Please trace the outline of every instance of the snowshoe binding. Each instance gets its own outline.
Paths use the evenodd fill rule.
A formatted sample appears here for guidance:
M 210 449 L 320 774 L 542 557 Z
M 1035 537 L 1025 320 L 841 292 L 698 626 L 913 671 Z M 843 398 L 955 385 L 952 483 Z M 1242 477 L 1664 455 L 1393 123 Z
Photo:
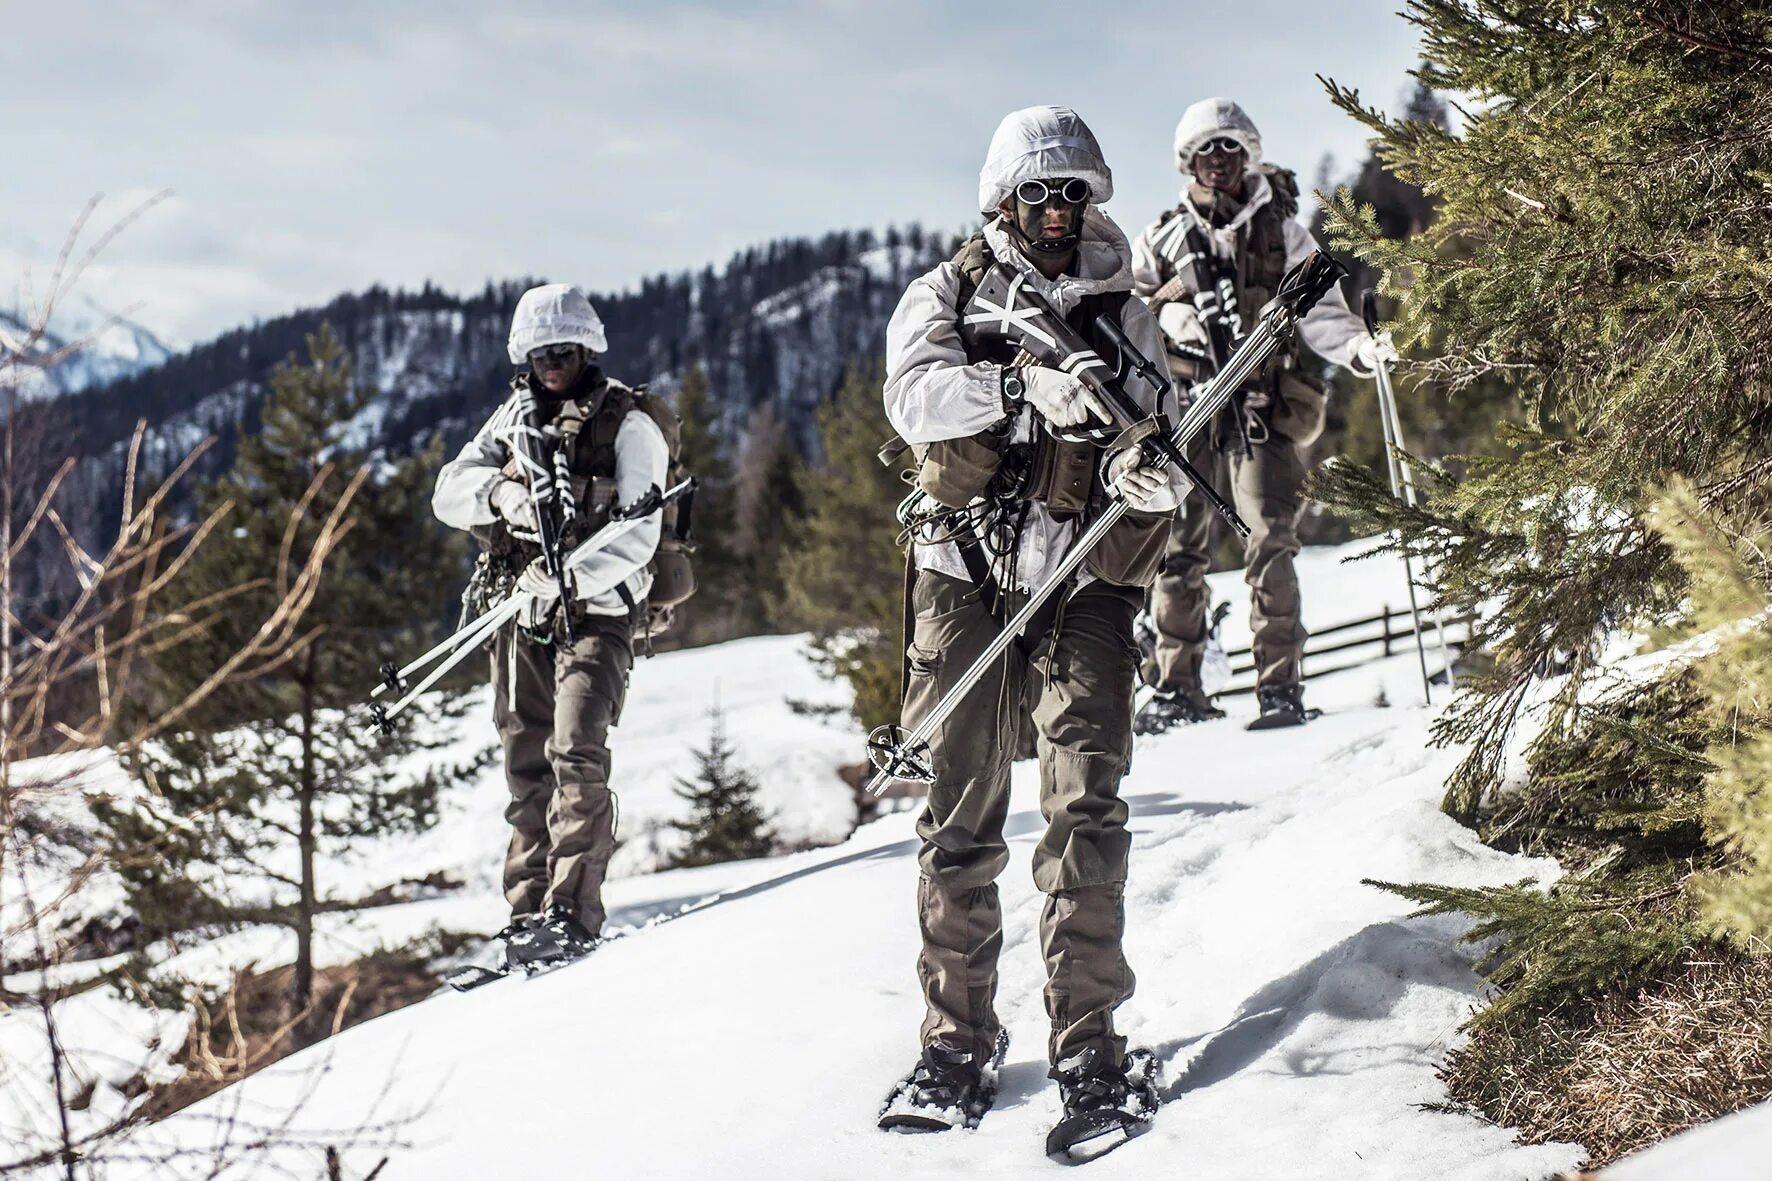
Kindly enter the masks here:
M 972 1052 L 936 1045 L 926 1047 L 915 1069 L 897 1083 L 887 1097 L 877 1120 L 880 1130 L 911 1133 L 947 1131 L 958 1127 L 975 1128 L 994 1102 L 1000 1069 L 1008 1048 L 1008 1035 L 1000 1030 L 992 1057 L 981 1065 Z
M 1135 1049 L 1116 1067 L 1095 1046 L 1055 1066 L 1050 1075 L 1059 1082 L 1065 1115 L 1049 1132 L 1046 1142 L 1047 1156 L 1058 1163 L 1072 1165 L 1092 1162 L 1148 1129 L 1160 1103 L 1157 1060 L 1149 1049 Z
M 1245 726 L 1249 732 L 1299 726 L 1321 715 L 1321 709 L 1308 709 L 1303 705 L 1303 685 L 1262 686 L 1257 692 L 1260 715 Z
M 1134 734 L 1151 735 L 1161 734 L 1178 725 L 1192 724 L 1225 717 L 1225 712 L 1217 707 L 1198 689 L 1183 688 L 1172 690 L 1158 690 L 1139 711 L 1134 722 Z
M 444 982 L 457 991 L 469 991 L 514 974 L 536 975 L 571 962 L 593 951 L 601 940 L 586 930 L 569 908 L 557 905 L 543 913 L 517 916 L 493 938 L 500 951 L 495 965 L 468 964 L 448 974 Z
M 513 970 L 509 954 L 511 941 L 520 934 L 529 931 L 540 919 L 535 913 L 513 916 L 510 923 L 495 935 L 492 942 L 496 950 L 496 957 L 492 962 L 470 963 L 456 969 L 445 976 L 445 983 L 457 991 L 468 991 L 503 978 Z
M 575 911 L 562 904 L 553 904 L 525 928 L 514 933 L 506 942 L 505 960 L 508 968 L 533 975 L 582 957 L 594 949 L 600 940 L 579 922 Z

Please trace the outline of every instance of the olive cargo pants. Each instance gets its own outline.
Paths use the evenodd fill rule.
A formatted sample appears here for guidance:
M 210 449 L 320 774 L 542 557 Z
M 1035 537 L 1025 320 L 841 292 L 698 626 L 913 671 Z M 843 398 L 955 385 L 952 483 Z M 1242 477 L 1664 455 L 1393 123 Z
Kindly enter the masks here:
M 513 831 L 504 867 L 505 894 L 515 916 L 534 913 L 558 902 L 573 907 L 582 925 L 595 934 L 605 918 L 600 891 L 613 850 L 618 804 L 608 785 L 610 762 L 607 734 L 619 717 L 632 664 L 631 620 L 625 617 L 590 616 L 577 625 L 577 643 L 539 643 L 512 626 L 498 631 L 493 654 L 494 718 L 504 748 L 506 776 L 511 796 L 505 815 Z
M 1124 889 L 1130 840 L 1118 785 L 1129 763 L 1136 658 L 1132 627 L 1141 592 L 1096 581 L 1081 589 L 1057 612 L 1047 611 L 931 738 L 935 778 L 917 827 L 921 837 L 919 911 L 922 945 L 918 968 L 928 1008 L 921 1032 L 923 1043 L 973 1050 L 982 1062 L 991 1055 L 999 1028 L 994 1005 L 1003 935 L 996 879 L 1009 859 L 1003 828 L 1009 811 L 1009 774 L 1021 717 L 1029 713 L 1038 732 L 1042 812 L 1048 827 L 1033 853 L 1034 884 L 1047 895 L 1040 933 L 1047 967 L 1046 1006 L 1052 1024 L 1048 1052 L 1054 1064 L 1094 1044 L 1118 1062 L 1126 1046 L 1114 1029 L 1112 1013 L 1133 991 L 1134 977 L 1123 955 Z M 968 582 L 921 570 L 913 588 L 914 622 L 903 724 L 914 727 L 998 633 L 1000 625 L 974 597 Z
M 1254 664 L 1260 686 L 1294 685 L 1302 681 L 1302 660 L 1307 633 L 1300 619 L 1300 592 L 1294 561 L 1300 547 L 1296 529 L 1303 505 L 1303 486 L 1307 473 L 1304 449 L 1276 434 L 1253 446 L 1252 456 L 1242 456 L 1235 442 L 1226 440 L 1224 452 L 1213 446 L 1204 433 L 1189 449 L 1188 459 L 1222 491 L 1228 476 L 1229 498 L 1252 531 L 1246 543 L 1246 581 L 1250 587 Z M 1159 575 L 1152 589 L 1151 617 L 1157 633 L 1157 688 L 1198 690 L 1208 633 L 1206 581 L 1214 513 L 1200 497 L 1192 497 L 1175 518 Z

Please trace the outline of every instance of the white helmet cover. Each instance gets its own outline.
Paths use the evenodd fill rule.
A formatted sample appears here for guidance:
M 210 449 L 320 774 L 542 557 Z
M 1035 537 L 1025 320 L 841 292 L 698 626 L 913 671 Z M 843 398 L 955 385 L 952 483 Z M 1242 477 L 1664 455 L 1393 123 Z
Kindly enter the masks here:
M 523 364 L 533 349 L 548 345 L 565 343 L 580 344 L 596 355 L 606 352 L 608 347 L 604 325 L 587 298 L 569 284 L 548 284 L 530 289 L 522 295 L 515 310 L 507 345 L 509 359 L 514 364 Z
M 1248 156 L 1246 167 L 1253 170 L 1262 160 L 1262 143 L 1260 134 L 1249 117 L 1238 104 L 1229 98 L 1215 97 L 1198 101 L 1186 109 L 1176 129 L 1175 146 L 1178 170 L 1185 175 L 1192 175 L 1192 161 L 1200 147 L 1209 139 L 1225 135 L 1242 144 Z
M 1090 185 L 1092 203 L 1100 205 L 1111 199 L 1113 192 L 1112 176 L 1094 134 L 1075 112 L 1067 107 L 1035 106 L 1012 112 L 1002 120 L 992 138 L 979 181 L 979 208 L 987 214 L 996 209 L 1023 180 L 1063 177 L 1083 179 Z

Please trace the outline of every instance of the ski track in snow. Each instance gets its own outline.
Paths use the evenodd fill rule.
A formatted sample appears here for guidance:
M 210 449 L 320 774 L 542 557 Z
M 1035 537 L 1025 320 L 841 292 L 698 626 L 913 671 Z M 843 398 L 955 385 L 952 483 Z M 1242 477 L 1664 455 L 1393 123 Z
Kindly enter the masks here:
M 1040 829 L 1037 767 L 1016 765 L 1008 868 L 1000 880 L 1006 930 L 997 1010 L 1012 1038 L 997 1105 L 975 1132 L 888 1136 L 872 1127 L 883 1095 L 914 1061 L 922 1005 L 916 977 L 915 835 L 908 811 L 867 824 L 843 845 L 784 858 L 630 878 L 610 884 L 612 927 L 699 909 L 607 945 L 584 962 L 533 980 L 501 982 L 468 994 L 445 994 L 344 1033 L 159 1126 L 160 1137 L 206 1143 L 216 1116 L 275 1119 L 306 1095 L 293 1128 L 338 1130 L 391 1121 L 402 1124 L 385 1178 L 1024 1178 L 1060 1169 L 1043 1156 L 1043 1134 L 1061 1112 L 1047 1069 L 1038 922 L 1043 899 L 1030 882 L 1029 856 Z M 1153 1046 L 1163 1062 L 1165 1106 L 1149 1133 L 1088 1167 L 1091 1178 L 1539 1181 L 1583 1159 L 1577 1145 L 1517 1146 L 1509 1130 L 1419 1108 L 1444 1098 L 1433 1071 L 1477 995 L 1472 949 L 1457 945 L 1458 919 L 1409 919 L 1409 902 L 1361 883 L 1363 878 L 1491 885 L 1555 873 L 1555 865 L 1489 850 L 1436 807 L 1456 752 L 1430 750 L 1412 651 L 1375 665 L 1311 681 L 1308 699 L 1328 712 L 1302 730 L 1245 734 L 1251 699 L 1231 698 L 1231 718 L 1140 741 L 1125 787 L 1135 832 L 1127 897 L 1127 953 L 1139 982 L 1118 1020 L 1133 1044 Z M 349 1155 L 358 1177 L 385 1151 L 364 1144 Z M 319 1175 L 309 1155 L 297 1175 Z

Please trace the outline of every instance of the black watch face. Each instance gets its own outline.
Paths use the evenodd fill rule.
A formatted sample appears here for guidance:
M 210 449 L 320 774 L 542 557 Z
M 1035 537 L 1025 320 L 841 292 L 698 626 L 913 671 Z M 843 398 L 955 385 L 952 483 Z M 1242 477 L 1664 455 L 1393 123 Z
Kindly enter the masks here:
M 1004 379 L 1003 386 L 1006 393 L 1013 398 L 1021 397 L 1025 388 L 1024 382 L 1017 374 L 1007 374 Z

